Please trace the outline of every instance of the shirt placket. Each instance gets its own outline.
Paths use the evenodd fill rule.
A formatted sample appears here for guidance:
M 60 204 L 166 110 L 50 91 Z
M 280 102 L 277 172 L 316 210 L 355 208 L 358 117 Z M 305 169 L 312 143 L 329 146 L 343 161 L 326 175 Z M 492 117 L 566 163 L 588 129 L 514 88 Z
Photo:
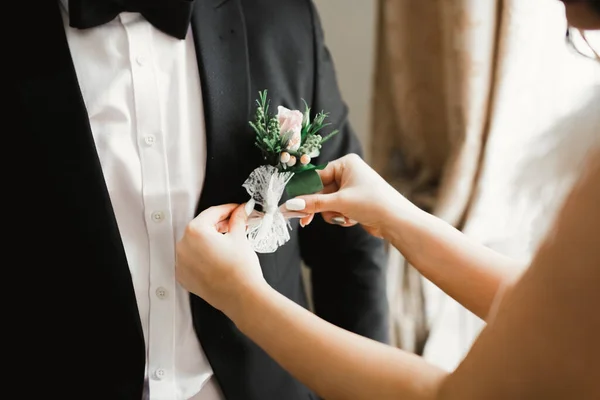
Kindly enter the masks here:
M 128 23 L 127 14 L 122 14 L 121 18 L 128 35 L 135 111 L 134 123 L 139 153 L 142 179 L 142 191 L 149 249 L 149 317 L 147 341 L 148 351 L 147 363 L 149 383 L 150 399 L 159 399 L 174 398 L 174 337 L 175 315 L 175 288 L 174 265 L 175 253 L 174 234 L 169 195 L 169 186 L 164 132 L 161 128 L 161 114 L 156 76 L 156 66 L 152 63 L 151 30 L 147 24 L 135 23 Z

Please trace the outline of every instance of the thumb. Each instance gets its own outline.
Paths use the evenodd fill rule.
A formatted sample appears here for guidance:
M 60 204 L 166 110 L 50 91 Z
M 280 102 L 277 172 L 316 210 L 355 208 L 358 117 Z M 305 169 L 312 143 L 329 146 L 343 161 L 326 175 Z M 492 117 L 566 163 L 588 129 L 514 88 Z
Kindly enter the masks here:
M 245 207 L 245 204 L 242 204 L 236 208 L 231 215 L 229 222 L 229 233 L 236 235 L 245 235 L 247 224 L 247 215 Z
M 301 211 L 308 214 L 314 214 L 329 211 L 340 212 L 339 196 L 337 192 L 333 193 L 319 193 L 310 195 L 300 196 L 296 198 L 288 200 L 286 203 L 286 208 L 291 211 Z
M 227 220 L 232 211 L 237 207 L 237 204 L 224 204 L 226 205 L 214 206 L 210 207 L 203 211 L 195 218 L 189 223 L 190 227 L 196 230 L 201 230 L 207 227 L 212 227 L 217 228 L 220 223 Z

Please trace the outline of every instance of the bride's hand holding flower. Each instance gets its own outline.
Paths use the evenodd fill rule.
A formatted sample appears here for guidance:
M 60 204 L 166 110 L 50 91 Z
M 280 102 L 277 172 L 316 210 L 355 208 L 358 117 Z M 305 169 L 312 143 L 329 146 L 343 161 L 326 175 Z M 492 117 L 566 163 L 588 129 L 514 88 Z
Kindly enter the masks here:
M 247 293 L 268 289 L 268 285 L 264 279 L 257 255 L 252 249 L 246 237 L 246 228 L 247 218 L 244 205 L 229 204 L 208 208 L 189 223 L 181 240 L 177 244 L 176 255 L 176 276 L 181 285 L 187 290 L 199 296 L 213 306 L 228 315 L 236 309 Z
M 185 289 L 199 296 L 216 308 L 231 317 L 249 295 L 259 294 L 270 288 L 264 279 L 258 258 L 246 236 L 247 214 L 245 205 L 228 204 L 209 208 L 188 224 L 184 236 L 177 244 L 176 277 Z M 344 226 L 351 226 L 359 223 L 374 236 L 385 237 L 398 228 L 398 215 L 407 220 L 415 220 L 423 212 L 397 192 L 357 155 L 348 155 L 332 162 L 319 173 L 325 189 L 317 194 L 298 197 L 287 202 L 287 208 L 312 214 L 321 213 L 327 222 Z
M 390 229 L 394 229 L 391 225 L 393 215 L 402 215 L 408 218 L 419 215 L 421 210 L 401 195 L 356 154 L 350 154 L 329 163 L 325 169 L 318 171 L 324 186 L 323 190 L 316 194 L 297 197 L 288 201 L 285 206 L 291 210 L 301 211 L 312 214 L 301 221 L 302 225 L 306 225 L 311 221 L 314 214 L 321 213 L 324 220 L 329 223 L 348 227 L 359 223 L 371 234 L 378 237 L 386 237 Z

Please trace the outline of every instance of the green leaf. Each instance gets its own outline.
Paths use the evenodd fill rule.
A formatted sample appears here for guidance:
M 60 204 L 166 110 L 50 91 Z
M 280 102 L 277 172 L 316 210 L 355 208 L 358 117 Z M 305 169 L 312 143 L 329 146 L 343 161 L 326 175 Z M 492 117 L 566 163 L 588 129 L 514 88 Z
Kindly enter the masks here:
M 318 173 L 317 173 L 316 169 L 311 169 L 296 174 L 291 178 L 286 187 L 287 194 L 292 198 L 297 196 L 311 194 L 315 193 L 323 189 L 323 184 Z
M 310 122 L 310 108 L 304 99 L 302 99 L 303 104 L 304 102 L 305 107 L 305 111 L 303 117 L 303 122 L 302 124 L 303 128 L 308 126 Z
M 303 143 L 308 134 L 312 128 L 310 123 L 307 123 L 309 124 L 303 126 L 301 132 L 301 143 Z
M 298 165 L 293 167 L 292 166 L 290 170 L 295 173 L 299 173 L 311 170 L 319 170 L 324 169 L 327 165 L 327 163 L 319 165 L 315 165 L 308 163 L 310 164 L 304 165 Z
M 339 134 L 339 130 L 335 130 L 331 132 L 331 133 L 321 140 L 321 144 L 325 143 L 327 141 L 337 134 L 338 132 Z
M 249 121 L 249 125 L 254 129 L 257 135 L 261 135 L 263 133 L 262 128 L 263 127 L 259 127 L 254 123 L 255 122 Z

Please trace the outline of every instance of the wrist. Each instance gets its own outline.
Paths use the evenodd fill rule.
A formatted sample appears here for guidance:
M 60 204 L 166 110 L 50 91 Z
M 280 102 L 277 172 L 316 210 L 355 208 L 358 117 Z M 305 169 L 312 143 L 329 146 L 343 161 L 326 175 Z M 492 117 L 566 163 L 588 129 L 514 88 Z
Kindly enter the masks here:
M 265 281 L 263 280 L 259 282 L 254 282 L 243 285 L 236 290 L 236 295 L 234 295 L 231 302 L 222 310 L 227 317 L 233 321 L 236 326 L 244 325 L 247 318 L 255 318 L 260 304 L 270 297 L 275 290 Z
M 385 237 L 395 248 L 399 250 L 407 261 L 419 269 L 418 265 L 431 264 L 432 259 L 438 250 L 436 238 L 437 233 L 440 229 L 439 222 L 442 221 L 430 214 L 411 204 L 410 208 L 400 206 L 395 208 L 393 213 L 388 220 L 388 226 Z
M 392 242 L 395 237 L 398 233 L 419 225 L 423 224 L 428 214 L 415 205 L 400 194 L 395 191 L 394 196 L 387 197 L 390 201 L 386 202 L 386 206 L 382 213 L 383 216 L 382 221 L 381 231 L 385 239 Z

